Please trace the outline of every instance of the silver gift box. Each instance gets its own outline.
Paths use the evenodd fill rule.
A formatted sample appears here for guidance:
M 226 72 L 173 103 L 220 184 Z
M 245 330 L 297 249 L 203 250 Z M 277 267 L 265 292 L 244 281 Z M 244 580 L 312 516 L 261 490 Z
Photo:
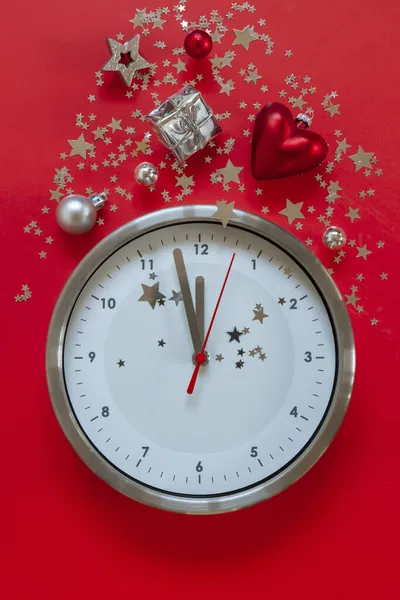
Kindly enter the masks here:
M 188 84 L 147 115 L 147 119 L 151 121 L 154 129 L 163 144 L 174 153 L 179 162 L 183 162 L 199 150 L 205 147 L 222 129 L 214 116 L 213 112 L 196 89 Z

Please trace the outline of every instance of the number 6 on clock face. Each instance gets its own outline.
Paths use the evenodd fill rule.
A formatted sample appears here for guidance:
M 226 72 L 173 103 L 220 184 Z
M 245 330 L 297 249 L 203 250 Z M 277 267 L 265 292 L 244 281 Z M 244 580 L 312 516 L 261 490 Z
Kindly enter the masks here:
M 137 500 L 159 508 L 190 513 L 212 513 L 238 509 L 271 497 L 298 479 L 314 464 L 330 443 L 343 418 L 351 393 L 355 366 L 353 335 L 346 309 L 338 291 L 322 264 L 299 241 L 273 224 L 242 211 L 226 228 L 210 216 L 215 209 L 207 205 L 164 210 L 145 216 L 112 233 L 85 258 L 68 281 L 54 311 L 47 343 L 47 376 L 52 403 L 65 434 L 86 464 L 116 489 Z M 198 354 L 214 313 L 215 317 L 201 361 Z M 192 395 L 186 392 L 195 367 L 198 373 Z M 225 279 L 226 283 L 216 314 L 215 309 Z

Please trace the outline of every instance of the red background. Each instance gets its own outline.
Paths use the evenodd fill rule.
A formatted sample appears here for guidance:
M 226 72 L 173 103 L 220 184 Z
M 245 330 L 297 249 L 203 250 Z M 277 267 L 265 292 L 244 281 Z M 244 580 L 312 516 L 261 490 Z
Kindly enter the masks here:
M 377 328 L 353 311 L 358 363 L 355 390 L 345 421 L 333 444 L 312 471 L 290 489 L 266 503 L 238 513 L 202 518 L 162 513 L 133 502 L 111 490 L 84 466 L 64 439 L 49 402 L 44 374 L 44 351 L 47 329 L 54 303 L 72 268 L 102 234 L 97 231 L 78 241 L 61 235 L 49 214 L 49 230 L 57 240 L 58 251 L 42 262 L 21 229 L 48 203 L 48 192 L 60 151 L 66 150 L 64 141 L 80 135 L 70 125 L 93 83 L 93 73 L 104 60 L 104 38 L 120 30 L 128 32 L 127 21 L 135 12 L 127 0 L 36 3 L 20 0 L 1 8 L 2 71 L 0 161 L 1 318 L 2 322 L 1 367 L 2 375 L 0 433 L 2 459 L 0 596 L 6 600 L 25 598 L 37 599 L 146 597 L 236 598 L 253 595 L 275 598 L 381 598 L 398 596 L 399 502 L 398 433 L 400 414 L 397 380 L 398 358 L 398 290 L 395 282 L 399 264 L 398 155 L 400 88 L 398 81 L 398 5 L 361 0 L 326 2 L 314 0 L 260 2 L 257 18 L 266 17 L 269 32 L 281 51 L 290 47 L 322 87 L 339 89 L 343 117 L 337 125 L 367 150 L 372 146 L 384 171 L 365 212 L 364 235 L 385 240 L 385 252 L 377 269 L 390 273 L 384 287 L 378 277 L 370 279 L 364 293 L 383 316 Z M 108 226 L 106 231 L 146 210 L 140 203 L 124 211 L 119 222 Z M 34 295 L 25 303 L 14 303 L 14 295 L 29 281 Z M 221 12 L 229 10 L 226 1 L 217 4 Z M 245 200 L 236 202 L 239 208 L 250 208 Z M 147 9 L 157 5 L 150 0 Z

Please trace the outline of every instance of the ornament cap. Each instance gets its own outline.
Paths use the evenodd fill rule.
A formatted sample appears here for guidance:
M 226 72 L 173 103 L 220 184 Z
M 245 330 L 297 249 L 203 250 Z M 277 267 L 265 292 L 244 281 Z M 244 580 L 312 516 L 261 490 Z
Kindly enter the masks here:
M 88 199 L 92 204 L 96 210 L 102 209 L 103 208 L 105 204 L 107 199 L 106 195 L 103 191 L 102 193 L 97 193 L 91 194 L 88 198 Z
M 304 128 L 308 128 L 311 126 L 312 122 L 312 118 L 308 115 L 305 113 L 299 113 L 296 118 L 296 122 L 299 128 L 299 126 L 303 126 Z

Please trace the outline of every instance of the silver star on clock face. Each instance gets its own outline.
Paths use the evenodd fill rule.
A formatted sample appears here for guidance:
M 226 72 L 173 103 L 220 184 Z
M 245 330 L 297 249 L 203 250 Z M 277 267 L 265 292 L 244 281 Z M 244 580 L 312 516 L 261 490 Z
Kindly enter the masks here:
M 110 51 L 111 56 L 103 67 L 102 71 L 110 71 L 119 72 L 128 88 L 131 84 L 136 71 L 148 68 L 151 66 L 149 62 L 144 59 L 139 53 L 139 44 L 140 36 L 136 35 L 130 40 L 123 44 L 120 43 L 110 38 L 105 39 Z

